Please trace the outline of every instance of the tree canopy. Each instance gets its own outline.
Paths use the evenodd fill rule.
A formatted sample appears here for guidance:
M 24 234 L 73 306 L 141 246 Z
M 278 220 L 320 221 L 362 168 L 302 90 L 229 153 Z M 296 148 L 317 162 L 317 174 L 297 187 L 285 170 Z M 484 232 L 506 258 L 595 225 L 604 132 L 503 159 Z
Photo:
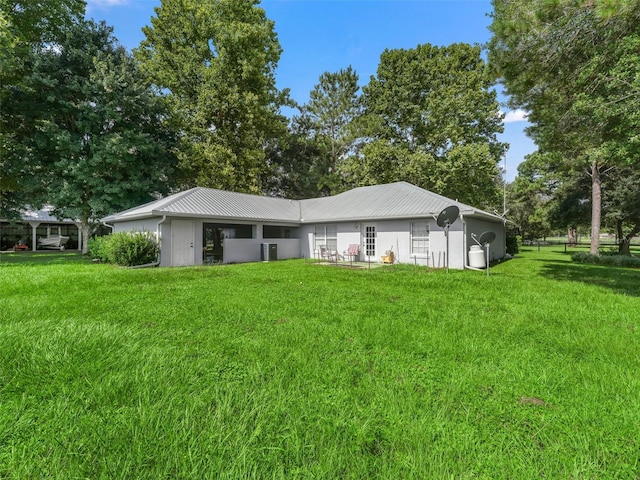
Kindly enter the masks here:
M 87 245 L 89 223 L 115 211 L 125 209 L 152 199 L 151 194 L 166 193 L 175 165 L 171 152 L 174 134 L 166 123 L 167 115 L 161 98 L 157 97 L 138 73 L 133 59 L 112 37 L 110 27 L 90 21 L 79 21 L 60 38 L 54 48 L 43 49 L 35 55 L 32 71 L 24 83 L 29 87 L 16 100 L 17 105 L 32 104 L 30 108 L 34 121 L 31 139 L 22 138 L 28 155 L 23 159 L 36 169 L 41 189 L 41 200 L 53 203 L 57 216 L 80 219 Z
M 351 157 L 346 172 L 360 185 L 402 180 L 469 203 L 486 206 L 498 200 L 498 164 L 506 146 L 497 140 L 497 134 L 503 131 L 495 93 L 491 88 L 479 47 L 463 44 L 438 47 L 427 44 L 406 50 L 386 50 L 381 56 L 377 73 L 363 89 L 364 114 L 360 122 L 360 134 L 362 145 L 359 156 Z
M 49 0 L 45 2 L 38 2 L 14 0 L 0 0 L 0 110 L 1 114 L 0 119 L 0 214 L 11 217 L 22 206 L 32 198 L 31 191 L 38 187 L 39 179 L 24 161 L 26 153 L 23 139 L 31 137 L 33 125 L 30 111 L 23 108 L 27 105 L 16 108 L 16 97 L 26 90 L 25 80 L 32 67 L 34 56 L 40 50 L 53 43 L 76 22 L 81 19 L 85 8 L 85 0 Z
M 272 174 L 267 167 L 267 151 L 272 143 L 286 132 L 286 120 L 279 110 L 287 101 L 287 94 L 276 89 L 275 70 L 282 51 L 272 22 L 254 0 L 163 0 L 149 26 L 143 29 L 146 37 L 136 52 L 145 74 L 168 96 L 174 116 L 179 119 L 182 138 L 180 162 L 185 175 L 184 184 L 258 193 L 265 176 Z

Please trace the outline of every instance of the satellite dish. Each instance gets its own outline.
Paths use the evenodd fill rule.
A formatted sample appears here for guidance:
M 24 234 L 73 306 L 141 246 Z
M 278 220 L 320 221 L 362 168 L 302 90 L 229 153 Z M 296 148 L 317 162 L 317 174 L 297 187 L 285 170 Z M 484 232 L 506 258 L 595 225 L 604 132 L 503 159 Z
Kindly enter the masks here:
M 438 226 L 442 228 L 448 227 L 450 225 L 455 222 L 459 214 L 459 209 L 456 205 L 451 205 L 442 210 L 438 216 L 436 221 Z
M 494 241 L 496 237 L 495 233 L 490 231 L 486 231 L 481 234 L 478 240 L 481 245 L 488 244 L 489 244 Z
M 449 234 L 448 234 L 450 225 L 455 222 L 458 217 L 459 213 L 459 209 L 456 205 L 451 205 L 442 210 L 438 216 L 436 222 L 438 226 L 444 229 L 446 240 L 446 270 L 448 274 L 449 268 Z

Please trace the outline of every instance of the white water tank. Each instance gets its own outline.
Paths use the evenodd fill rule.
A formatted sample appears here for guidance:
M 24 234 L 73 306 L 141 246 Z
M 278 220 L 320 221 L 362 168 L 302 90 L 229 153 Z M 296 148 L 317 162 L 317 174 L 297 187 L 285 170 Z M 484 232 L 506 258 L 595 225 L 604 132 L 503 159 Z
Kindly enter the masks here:
M 480 245 L 472 245 L 470 248 L 468 256 L 469 256 L 469 266 L 473 268 L 486 268 L 485 253 L 483 249 Z

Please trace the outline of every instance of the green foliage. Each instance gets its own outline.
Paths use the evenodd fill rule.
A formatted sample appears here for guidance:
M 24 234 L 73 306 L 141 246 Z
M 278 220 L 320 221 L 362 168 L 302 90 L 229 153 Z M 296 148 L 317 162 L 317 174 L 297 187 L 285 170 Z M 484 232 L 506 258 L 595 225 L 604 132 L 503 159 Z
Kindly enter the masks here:
M 496 204 L 498 197 L 498 165 L 505 146 L 497 141 L 496 134 L 502 131 L 501 119 L 496 115 L 498 104 L 485 72 L 485 64 L 480 55 L 480 48 L 462 44 L 439 47 L 426 44 L 407 50 L 387 50 L 382 53 L 376 76 L 363 89 L 364 116 L 359 121 L 359 136 L 364 143 L 359 156 L 351 157 L 351 164 L 346 167 L 355 184 L 362 185 L 403 180 L 473 205 L 486 206 Z
M 510 255 L 514 255 L 518 253 L 519 251 L 518 241 L 518 237 L 515 235 L 508 235 L 506 238 L 506 253 Z
M 36 117 L 34 111 L 39 105 L 33 94 L 39 92 L 31 89 L 27 80 L 32 71 L 34 56 L 47 45 L 55 44 L 63 37 L 73 24 L 83 17 L 86 2 L 82 0 L 48 0 L 44 2 L 13 0 L 0 0 L 0 202 L 0 217 L 10 217 L 27 203 L 35 207 L 40 200 L 42 174 L 30 160 L 31 148 L 29 144 L 34 135 L 33 123 Z
M 552 247 L 541 251 L 525 249 L 517 258 L 491 268 L 491 277 L 471 271 L 445 273 L 407 266 L 361 271 L 312 266 L 299 261 L 172 269 L 120 269 L 105 265 L 0 265 L 0 380 L 2 388 L 0 443 L 0 477 L 5 478 L 318 478 L 438 479 L 443 478 L 634 478 L 637 473 L 640 367 L 637 311 L 640 271 L 575 263 Z
M 92 257 L 106 263 L 110 263 L 122 266 L 131 266 L 144 265 L 156 262 L 159 254 L 159 246 L 156 236 L 150 232 L 147 231 L 143 232 L 119 232 L 107 236 L 97 237 L 90 240 L 89 245 L 89 253 Z
M 585 252 L 576 252 L 571 255 L 571 258 L 574 262 L 592 264 L 603 265 L 617 267 L 640 268 L 640 258 L 628 255 L 595 255 Z
M 328 194 L 334 194 L 345 190 L 345 173 L 342 164 L 354 142 L 354 121 L 360 113 L 360 101 L 358 95 L 358 75 L 350 66 L 335 73 L 326 72 L 321 75 L 318 82 L 310 93 L 310 100 L 302 109 L 303 114 L 307 117 L 310 123 L 313 140 L 322 144 L 325 151 L 319 168 L 324 171 L 319 181 L 319 191 Z
M 16 99 L 17 105 L 36 100 L 39 105 L 34 115 L 33 138 L 29 140 L 30 162 L 48 175 L 40 174 L 40 183 L 45 189 L 46 200 L 56 206 L 55 213 L 63 217 L 79 219 L 83 226 L 83 233 L 87 241 L 90 223 L 103 216 L 151 200 L 151 195 L 168 191 L 176 161 L 171 151 L 175 141 L 167 121 L 167 110 L 164 103 L 141 78 L 132 57 L 111 36 L 112 29 L 103 23 L 78 22 L 59 43 L 59 48 L 44 50 L 37 55 L 29 81 L 30 93 L 22 92 Z
M 181 144 L 179 155 L 187 184 L 231 190 L 258 193 L 265 178 L 272 174 L 267 165 L 267 151 L 286 133 L 286 120 L 278 110 L 288 102 L 287 93 L 276 90 L 275 71 L 281 50 L 272 22 L 254 0 L 165 0 L 155 10 L 156 16 L 151 19 L 151 25 L 143 29 L 145 38 L 136 53 L 145 73 L 158 88 L 166 92 L 174 117 L 180 120 Z
M 110 236 L 97 236 L 90 238 L 88 246 L 88 255 L 93 259 L 97 259 L 105 263 L 110 263 L 111 261 L 109 248 L 110 246 Z

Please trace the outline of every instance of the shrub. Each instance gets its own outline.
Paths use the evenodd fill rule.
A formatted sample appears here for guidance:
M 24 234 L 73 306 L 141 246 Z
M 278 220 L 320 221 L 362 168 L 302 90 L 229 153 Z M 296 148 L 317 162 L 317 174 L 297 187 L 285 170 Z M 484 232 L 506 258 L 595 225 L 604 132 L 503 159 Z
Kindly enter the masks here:
M 159 250 L 159 246 L 156 238 L 154 234 L 145 230 L 144 232 L 120 232 L 103 237 L 99 237 L 90 242 L 89 251 L 92 256 L 105 262 L 125 266 L 133 266 L 149 264 L 157 261 Z
M 516 236 L 514 235 L 508 235 L 506 238 L 506 252 L 510 255 L 514 255 L 518 253 L 519 252 L 518 241 Z
M 89 239 L 88 252 L 91 258 L 100 260 L 102 262 L 109 262 L 109 236 L 100 236 Z
M 595 255 L 585 252 L 576 252 L 571 255 L 572 260 L 579 263 L 584 263 L 604 265 L 621 267 L 636 268 L 640 268 L 640 258 L 622 255 Z

